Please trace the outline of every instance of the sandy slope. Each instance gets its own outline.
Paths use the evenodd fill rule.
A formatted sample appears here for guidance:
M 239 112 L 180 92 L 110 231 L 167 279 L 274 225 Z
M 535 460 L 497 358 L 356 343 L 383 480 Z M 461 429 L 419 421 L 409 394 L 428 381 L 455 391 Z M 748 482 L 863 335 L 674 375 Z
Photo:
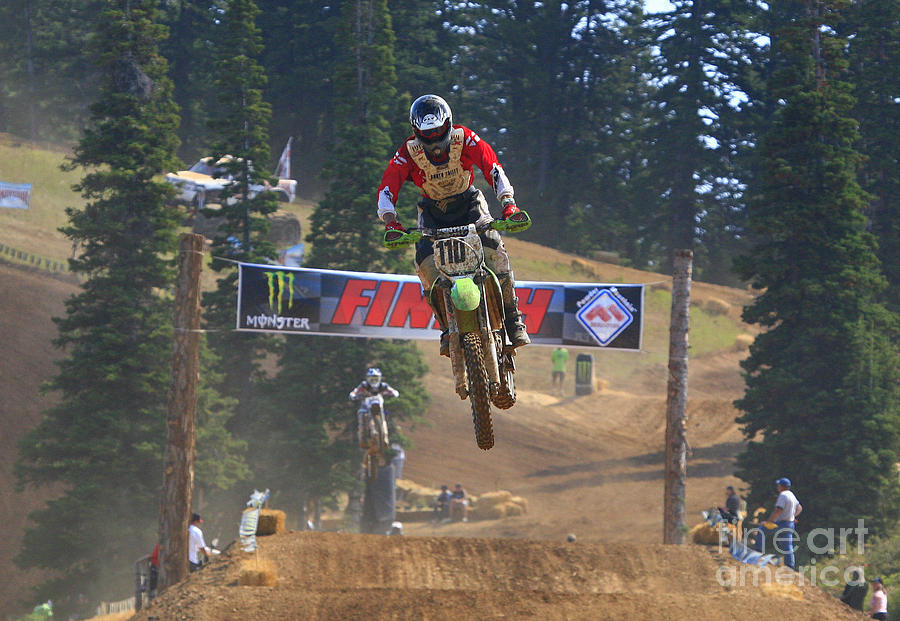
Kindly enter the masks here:
M 390 537 L 306 532 L 260 538 L 260 557 L 274 563 L 279 579 L 274 587 L 240 586 L 240 569 L 254 557 L 232 548 L 207 567 L 163 594 L 152 606 L 135 616 L 135 620 L 235 621 L 249 618 L 289 620 L 357 620 L 386 619 L 418 621 L 472 619 L 613 620 L 652 619 L 656 620 L 778 618 L 802 621 L 863 619 L 817 588 L 760 580 L 754 585 L 725 587 L 715 578 L 718 568 L 730 562 L 697 545 L 681 547 L 619 543 L 593 544 L 445 537 Z

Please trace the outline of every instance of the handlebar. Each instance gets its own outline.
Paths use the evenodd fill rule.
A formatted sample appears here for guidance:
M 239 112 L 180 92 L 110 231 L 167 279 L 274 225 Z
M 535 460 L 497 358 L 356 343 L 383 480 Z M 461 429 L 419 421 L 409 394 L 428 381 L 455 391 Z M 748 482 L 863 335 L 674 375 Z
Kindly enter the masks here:
M 389 230 L 384 233 L 383 243 L 386 248 L 393 249 L 404 248 L 414 244 L 423 238 L 436 239 L 464 236 L 469 232 L 469 225 L 461 226 L 434 229 L 413 227 L 405 231 Z M 488 229 L 494 229 L 502 232 L 515 233 L 528 229 L 531 225 L 531 220 L 526 211 L 520 211 L 505 219 L 496 219 L 476 226 L 476 232 L 482 232 Z

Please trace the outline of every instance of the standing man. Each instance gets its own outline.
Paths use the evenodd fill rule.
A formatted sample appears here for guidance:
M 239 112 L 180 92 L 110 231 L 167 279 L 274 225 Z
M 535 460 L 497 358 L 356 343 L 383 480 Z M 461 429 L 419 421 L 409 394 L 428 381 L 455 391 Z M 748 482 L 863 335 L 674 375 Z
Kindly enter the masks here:
M 775 482 L 779 493 L 775 504 L 775 508 L 769 518 L 769 522 L 774 522 L 777 527 L 775 534 L 775 549 L 784 554 L 784 564 L 792 569 L 796 569 L 795 562 L 793 537 L 795 529 L 796 518 L 802 511 L 801 505 L 791 490 L 791 482 L 788 478 L 782 477 Z
M 553 390 L 561 396 L 563 395 L 563 385 L 565 374 L 566 366 L 569 356 L 567 349 L 563 347 L 557 347 L 551 352 L 552 375 L 552 384 Z
M 193 513 L 191 519 L 189 530 L 189 569 L 191 573 L 199 570 L 204 562 L 209 559 L 212 553 L 209 547 L 206 546 L 200 524 L 204 523 L 199 513 Z M 200 558 L 202 553 L 203 559 Z
M 420 188 L 422 196 L 418 203 L 418 227 L 439 228 L 492 222 L 487 202 L 482 192 L 474 186 L 474 167 L 479 168 L 500 202 L 504 221 L 520 211 L 514 200 L 514 190 L 492 147 L 468 127 L 454 124 L 449 104 L 438 95 L 428 94 L 416 99 L 411 105 L 409 117 L 412 134 L 402 143 L 385 170 L 377 195 L 377 213 L 387 230 L 406 231 L 397 218 L 396 202 L 403 184 L 409 180 Z M 520 347 L 531 343 L 519 308 L 508 254 L 498 231 L 489 229 L 480 234 L 486 264 L 497 276 L 503 296 L 505 308 L 504 322 L 513 347 Z M 431 305 L 431 289 L 441 275 L 436 268 L 431 240 L 422 239 L 416 243 L 415 266 L 427 301 Z M 448 327 L 442 313 L 431 306 L 442 329 L 440 354 L 449 357 Z
M 733 523 L 737 523 L 740 518 L 740 499 L 737 495 L 733 486 L 727 486 L 726 491 L 725 510 L 732 519 Z

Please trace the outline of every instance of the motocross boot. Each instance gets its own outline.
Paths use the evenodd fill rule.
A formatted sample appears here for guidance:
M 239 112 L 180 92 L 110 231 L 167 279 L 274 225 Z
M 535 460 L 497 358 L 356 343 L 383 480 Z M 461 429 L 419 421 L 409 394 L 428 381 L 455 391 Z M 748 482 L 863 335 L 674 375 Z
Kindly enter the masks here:
M 527 333 L 527 329 L 524 323 L 522 314 L 517 307 L 518 299 L 515 294 L 514 283 L 512 272 L 502 274 L 497 274 L 503 296 L 505 313 L 504 323 L 510 340 L 514 348 L 522 347 L 531 343 L 530 339 Z
M 446 357 L 450 358 L 449 347 L 449 332 L 448 328 L 435 307 L 431 300 L 431 290 L 424 291 L 426 301 L 432 309 L 433 313 L 441 328 L 440 345 L 440 355 Z

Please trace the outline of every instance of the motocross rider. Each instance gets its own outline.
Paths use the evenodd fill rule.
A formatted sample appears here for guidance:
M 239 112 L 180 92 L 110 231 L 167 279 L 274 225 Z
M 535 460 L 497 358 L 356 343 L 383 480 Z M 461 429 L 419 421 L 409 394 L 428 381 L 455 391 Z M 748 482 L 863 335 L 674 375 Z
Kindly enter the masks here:
M 516 205 L 512 187 L 492 147 L 468 127 L 453 124 L 451 110 L 445 99 L 429 93 L 416 99 L 410 107 L 410 123 L 413 134 L 401 145 L 388 165 L 378 191 L 378 214 L 387 229 L 405 232 L 396 215 L 396 202 L 402 185 L 409 180 L 421 189 L 422 197 L 418 203 L 418 227 L 437 228 L 487 223 L 492 220 L 486 199 L 481 191 L 473 186 L 474 176 L 473 166 L 477 166 L 495 192 L 502 207 L 502 219 L 520 211 Z M 498 231 L 490 228 L 480 234 L 487 266 L 498 276 L 505 304 L 505 325 L 513 347 L 528 345 L 530 340 L 518 306 L 508 254 Z M 426 300 L 431 304 L 430 292 L 439 275 L 434 259 L 432 241 L 423 239 L 416 243 L 416 270 L 424 290 Z M 449 356 L 448 328 L 435 311 L 442 329 L 440 355 Z
M 395 398 L 399 396 L 399 392 L 388 384 L 382 381 L 382 375 L 380 369 L 374 367 L 368 369 L 364 380 L 348 394 L 351 401 L 363 401 L 367 398 L 379 394 L 384 398 Z M 366 441 L 368 434 L 365 433 L 364 426 L 366 422 L 366 416 L 367 411 L 364 405 L 357 411 L 358 435 L 361 448 L 368 448 Z

